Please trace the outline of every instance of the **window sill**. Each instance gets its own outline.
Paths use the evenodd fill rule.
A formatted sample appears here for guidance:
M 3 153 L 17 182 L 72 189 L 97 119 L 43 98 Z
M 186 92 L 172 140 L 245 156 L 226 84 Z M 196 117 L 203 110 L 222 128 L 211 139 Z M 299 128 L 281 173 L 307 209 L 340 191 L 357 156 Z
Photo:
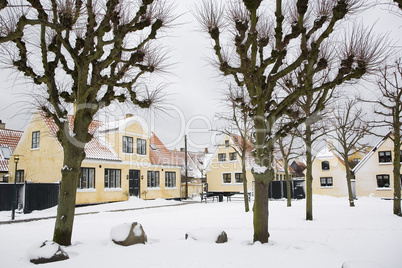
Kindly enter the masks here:
M 222 186 L 232 186 L 232 183 L 222 183 Z
M 389 191 L 393 190 L 389 187 L 386 187 L 382 188 L 376 188 L 377 191 Z
M 394 163 L 390 162 L 379 162 L 379 165 L 391 165 Z
M 153 191 L 154 190 L 161 190 L 161 188 L 159 187 L 147 187 L 147 190 Z
M 178 188 L 176 187 L 165 187 L 166 190 L 175 190 Z
M 31 148 L 31 151 L 35 151 L 40 149 L 40 147 L 36 147 L 38 148 Z
M 92 188 L 88 188 L 90 189 L 77 189 L 77 192 L 87 193 L 92 192 L 96 192 L 96 189 Z
M 118 192 L 122 191 L 122 188 L 104 188 L 104 191 L 107 192 Z
M 131 152 L 122 152 L 123 155 L 133 155 L 134 153 L 133 152 L 129 153 Z
M 332 189 L 335 187 L 331 186 L 320 186 L 321 189 Z

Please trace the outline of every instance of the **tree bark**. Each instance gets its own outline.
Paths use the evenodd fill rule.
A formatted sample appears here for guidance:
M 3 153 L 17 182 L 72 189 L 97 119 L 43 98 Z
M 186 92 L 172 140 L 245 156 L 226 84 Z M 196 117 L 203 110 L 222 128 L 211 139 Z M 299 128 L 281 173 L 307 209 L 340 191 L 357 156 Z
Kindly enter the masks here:
M 354 197 L 353 195 L 351 181 L 353 176 L 351 173 L 349 165 L 348 159 L 345 159 L 346 176 L 347 182 L 348 193 L 349 203 L 350 207 L 354 207 L 355 206 L 354 201 Z M 347 153 L 345 154 L 348 155 L 349 155 L 349 153 L 347 150 L 343 152 Z
M 261 177 L 267 176 L 264 174 L 254 174 L 255 182 L 255 200 L 253 210 L 253 214 L 254 236 L 253 240 L 254 242 L 258 241 L 262 243 L 268 243 L 269 236 L 268 227 L 268 219 L 269 215 L 268 208 L 268 201 L 269 183 Z
M 291 182 L 289 176 L 288 166 L 289 166 L 287 159 L 286 157 L 284 161 L 284 166 L 285 176 L 287 188 L 287 207 L 291 207 Z
M 243 182 L 244 200 L 245 208 L 245 212 L 249 212 L 249 206 L 248 191 L 247 182 L 245 161 L 245 157 L 242 157 L 242 170 Z M 245 151 L 244 154 L 245 156 Z
M 306 133 L 305 137 L 306 153 L 306 220 L 308 221 L 312 221 L 313 219 L 313 209 L 312 190 L 312 179 L 313 181 L 312 172 L 312 139 L 311 126 L 308 124 L 306 124 Z
M 84 158 L 84 148 L 77 147 L 70 143 L 69 145 L 64 147 L 64 155 L 62 175 L 57 213 L 54 232 L 53 241 L 61 245 L 66 246 L 71 245 L 71 241 L 74 217 L 76 200 L 76 195 L 77 187 L 81 172 L 81 164 Z
M 394 116 L 394 161 L 393 165 L 394 167 L 393 171 L 394 183 L 393 208 L 393 213 L 398 216 L 402 216 L 401 205 L 401 178 L 400 171 L 401 167 L 400 158 L 400 150 L 401 145 L 400 134 L 400 130 L 399 113 L 396 113 Z

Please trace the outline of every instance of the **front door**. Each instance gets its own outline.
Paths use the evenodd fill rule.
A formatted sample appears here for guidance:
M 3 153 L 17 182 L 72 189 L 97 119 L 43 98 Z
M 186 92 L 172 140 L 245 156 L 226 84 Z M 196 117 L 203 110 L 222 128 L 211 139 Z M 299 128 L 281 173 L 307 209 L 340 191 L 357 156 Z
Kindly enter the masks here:
M 129 192 L 130 196 L 135 196 L 140 197 L 140 170 L 129 170 Z

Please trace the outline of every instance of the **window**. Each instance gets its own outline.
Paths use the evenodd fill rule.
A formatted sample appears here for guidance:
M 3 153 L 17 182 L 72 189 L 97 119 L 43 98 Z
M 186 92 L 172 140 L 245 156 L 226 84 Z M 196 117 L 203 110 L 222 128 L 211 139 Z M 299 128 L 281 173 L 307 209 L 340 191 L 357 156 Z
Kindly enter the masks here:
M 174 172 L 165 172 L 165 187 L 170 188 L 175 188 L 176 186 L 176 173 Z
M 146 140 L 144 139 L 137 138 L 137 154 L 144 155 L 146 155 Z
M 79 179 L 78 189 L 94 189 L 95 187 L 95 169 L 93 168 L 81 168 L 82 175 L 81 176 L 80 181 Z
M 231 184 L 231 173 L 224 173 L 223 176 L 223 183 L 226 184 Z
M 34 131 L 36 132 L 32 132 L 32 139 L 31 148 L 34 149 L 39 148 L 40 135 L 40 131 Z
M 226 161 L 226 154 L 225 153 L 222 153 L 218 154 L 218 160 L 219 162 L 223 162 Z
M 392 158 L 391 151 L 380 151 L 378 152 L 379 158 L 379 163 L 388 163 L 392 162 Z
M 377 188 L 389 188 L 390 186 L 390 176 L 385 174 L 381 174 L 376 176 L 377 180 Z
M 228 148 L 229 146 L 229 140 L 225 140 L 225 147 Z
M 3 157 L 5 160 L 9 160 L 11 158 L 12 154 L 12 152 L 10 148 L 8 147 L 0 147 L 1 153 Z
M 330 170 L 330 165 L 329 161 L 322 161 L 321 166 L 322 166 L 322 170 Z
M 24 181 L 24 170 L 17 170 L 16 177 L 16 182 L 19 183 L 23 183 Z
M 149 188 L 153 188 L 160 187 L 159 180 L 159 171 L 148 171 L 147 174 L 147 187 Z
M 229 153 L 229 161 L 233 161 L 237 160 L 237 153 L 235 152 L 231 153 Z
M 243 181 L 243 174 L 241 173 L 235 173 L 235 183 L 243 183 L 244 179 Z
M 123 153 L 133 153 L 133 137 L 123 136 Z
M 331 177 L 321 177 L 320 180 L 320 186 L 323 187 L 333 187 L 333 178 Z
M 119 169 L 105 169 L 105 176 L 104 187 L 107 188 L 120 188 L 121 186 L 121 170 Z

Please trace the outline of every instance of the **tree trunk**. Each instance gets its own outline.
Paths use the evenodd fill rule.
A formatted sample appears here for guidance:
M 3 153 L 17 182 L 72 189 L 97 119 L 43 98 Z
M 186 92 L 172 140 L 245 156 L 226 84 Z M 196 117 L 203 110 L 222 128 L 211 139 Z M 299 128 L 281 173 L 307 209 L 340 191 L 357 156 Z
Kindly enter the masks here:
M 288 166 L 288 162 L 286 159 L 284 162 L 284 166 L 285 176 L 287 188 L 287 207 L 291 207 L 291 182 L 289 176 Z
M 266 182 L 266 179 L 262 178 L 267 174 L 254 174 L 255 182 L 255 199 L 253 209 L 253 215 L 254 235 L 253 242 L 258 241 L 262 243 L 268 243 L 269 234 L 268 229 L 268 218 L 269 214 L 268 209 L 268 200 L 269 182 Z
M 313 219 L 313 210 L 312 189 L 312 179 L 313 181 L 312 172 L 312 138 L 311 129 L 310 125 L 306 124 L 305 144 L 306 146 L 306 182 L 305 180 L 306 186 L 306 220 L 308 221 L 312 221 Z
M 64 147 L 64 157 L 61 182 L 58 206 L 57 211 L 57 216 L 55 225 L 53 241 L 61 245 L 66 246 L 71 245 L 71 241 L 75 208 L 77 187 L 81 172 L 81 164 L 84 158 L 84 148 L 77 147 L 70 143 Z
M 401 205 L 401 181 L 400 170 L 401 166 L 400 161 L 400 150 L 401 145 L 400 136 L 400 130 L 399 113 L 393 116 L 398 118 L 394 118 L 394 162 L 393 166 L 394 166 L 393 172 L 394 182 L 393 209 L 393 213 L 398 216 L 402 216 Z
M 248 191 L 247 182 L 246 171 L 245 160 L 245 156 L 243 161 L 242 159 L 242 170 L 243 182 L 244 200 L 245 208 L 245 212 L 249 212 L 249 206 Z M 245 155 L 244 153 L 243 155 Z
M 351 181 L 353 176 L 351 173 L 348 160 L 347 158 L 343 160 L 345 161 L 346 174 L 347 184 L 348 193 L 349 203 L 350 207 L 355 207 L 354 200 L 352 189 Z M 346 157 L 349 153 L 348 151 L 344 149 L 344 150 Z

